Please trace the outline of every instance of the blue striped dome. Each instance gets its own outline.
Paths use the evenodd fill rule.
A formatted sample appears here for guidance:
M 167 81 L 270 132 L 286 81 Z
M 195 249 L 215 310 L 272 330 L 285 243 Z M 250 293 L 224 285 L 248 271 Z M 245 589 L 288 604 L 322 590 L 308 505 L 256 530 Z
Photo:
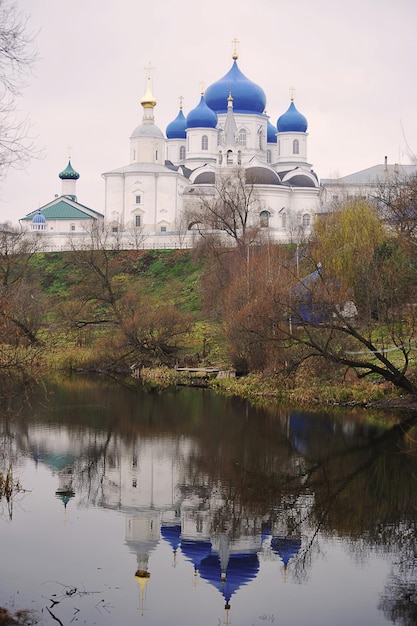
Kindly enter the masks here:
M 292 100 L 291 103 L 287 111 L 278 118 L 277 123 L 278 132 L 306 132 L 308 126 L 307 119 L 296 108 Z
M 188 114 L 186 120 L 187 129 L 190 128 L 216 128 L 217 124 L 217 116 L 215 112 L 207 105 L 204 95 L 202 95 L 199 104 L 192 110 Z
M 187 122 L 182 110 L 181 108 L 176 118 L 167 126 L 166 131 L 166 135 L 168 139 L 186 139 L 186 132 Z
M 277 143 L 277 136 L 276 138 L 277 128 L 271 123 L 269 119 L 267 122 L 267 143 Z
M 206 93 L 206 101 L 209 107 L 217 113 L 226 113 L 228 105 L 228 98 L 231 93 L 233 99 L 233 109 L 235 113 L 263 113 L 266 105 L 266 97 L 262 88 L 251 81 L 242 73 L 237 64 L 236 60 L 234 60 L 232 67 L 224 77 L 207 88 Z
M 33 218 L 32 221 L 33 224 L 45 224 L 46 222 L 46 220 L 40 209 L 38 209 Z

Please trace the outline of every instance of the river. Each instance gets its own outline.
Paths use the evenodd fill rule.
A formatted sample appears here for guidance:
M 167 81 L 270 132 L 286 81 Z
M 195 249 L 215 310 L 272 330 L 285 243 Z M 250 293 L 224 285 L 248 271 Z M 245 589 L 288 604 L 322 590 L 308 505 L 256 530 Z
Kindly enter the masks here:
M 240 399 L 220 397 L 207 390 L 180 388 L 160 393 L 122 385 L 105 379 L 64 375 L 4 401 L 0 421 L 0 471 L 10 471 L 22 489 L 9 498 L 0 498 L 0 607 L 32 610 L 33 623 L 48 625 L 215 626 L 219 624 L 309 626 L 415 624 L 417 613 L 416 575 L 417 571 L 417 442 L 411 423 L 402 429 L 379 425 L 378 416 L 362 410 L 308 410 L 284 406 L 257 408 Z

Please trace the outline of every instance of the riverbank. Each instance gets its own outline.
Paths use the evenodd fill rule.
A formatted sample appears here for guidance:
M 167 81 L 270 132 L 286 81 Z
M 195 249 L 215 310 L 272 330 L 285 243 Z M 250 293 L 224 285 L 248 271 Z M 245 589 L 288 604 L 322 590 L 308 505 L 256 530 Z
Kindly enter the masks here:
M 343 380 L 339 382 L 324 383 L 308 377 L 301 377 L 297 380 L 288 380 L 277 375 L 259 374 L 249 374 L 245 376 L 207 379 L 205 386 L 218 393 L 244 398 L 257 403 L 282 401 L 305 406 L 345 406 L 369 408 L 417 410 L 417 397 L 405 394 L 386 381 L 380 382 L 371 382 L 357 379 Z M 145 385 L 162 389 L 181 384 L 187 384 L 181 373 L 172 368 L 161 367 L 159 368 L 144 368 L 140 370 L 139 377 Z

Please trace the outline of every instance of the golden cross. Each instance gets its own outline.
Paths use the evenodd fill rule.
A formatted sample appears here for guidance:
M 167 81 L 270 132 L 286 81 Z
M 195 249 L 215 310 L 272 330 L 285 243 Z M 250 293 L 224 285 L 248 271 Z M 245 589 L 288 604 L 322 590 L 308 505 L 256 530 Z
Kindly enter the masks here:
M 181 96 L 179 97 L 180 109 L 184 108 L 183 107 L 183 100 L 184 100 L 183 96 Z
M 295 88 L 293 87 L 291 87 L 290 90 L 291 101 L 293 101 L 294 100 Z
M 233 52 L 232 57 L 235 61 L 238 58 L 237 45 L 240 43 L 238 39 L 235 37 L 232 41 L 233 47 Z
M 205 89 L 205 83 L 206 82 L 202 81 L 200 83 L 200 89 L 201 95 L 204 95 Z
M 72 146 L 69 146 L 67 147 L 69 158 L 70 161 L 71 157 Z
M 148 67 L 147 65 L 144 69 L 146 70 L 147 74 L 147 79 L 149 80 L 151 77 L 151 71 L 155 69 L 155 66 L 154 68 L 149 60 Z

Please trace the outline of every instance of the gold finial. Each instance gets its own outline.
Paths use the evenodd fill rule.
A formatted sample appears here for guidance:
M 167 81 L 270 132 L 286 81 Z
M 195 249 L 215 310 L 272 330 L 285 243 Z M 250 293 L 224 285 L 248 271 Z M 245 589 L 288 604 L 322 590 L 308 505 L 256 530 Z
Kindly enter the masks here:
M 233 47 L 233 52 L 232 57 L 235 61 L 238 58 L 237 45 L 240 43 L 238 39 L 236 38 L 235 37 L 232 41 Z
M 238 57 L 237 47 L 240 42 L 239 41 L 236 37 L 232 40 L 233 48 L 233 52 L 232 57 L 235 61 Z
M 204 95 L 205 91 L 205 83 L 204 81 L 200 81 L 200 91 L 201 95 Z
M 291 101 L 294 101 L 295 89 L 296 88 L 292 87 L 290 89 L 290 93 Z
M 181 111 L 183 107 L 183 100 L 184 100 L 183 96 L 180 96 L 179 99 L 180 107 Z
M 154 108 L 157 102 L 152 94 L 151 85 L 151 71 L 155 69 L 149 62 L 147 67 L 143 68 L 147 71 L 145 96 L 141 100 L 141 105 L 145 108 Z
M 68 156 L 69 160 L 71 159 L 71 155 L 72 147 L 71 145 L 67 147 L 68 152 Z

